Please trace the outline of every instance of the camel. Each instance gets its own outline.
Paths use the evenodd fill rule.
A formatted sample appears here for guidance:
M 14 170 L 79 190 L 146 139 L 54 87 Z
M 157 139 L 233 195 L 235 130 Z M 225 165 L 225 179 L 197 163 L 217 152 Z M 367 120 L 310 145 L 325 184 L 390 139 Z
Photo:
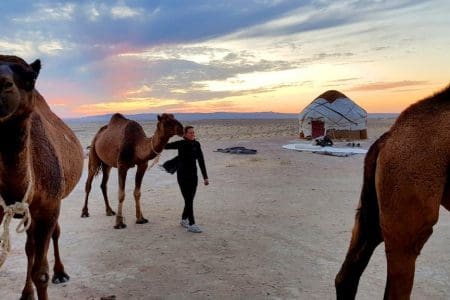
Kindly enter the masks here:
M 88 175 L 85 187 L 85 202 L 82 211 L 81 217 L 89 217 L 88 206 L 88 199 L 91 188 L 92 181 L 95 175 L 102 171 L 103 175 L 101 184 L 101 188 L 106 208 L 106 215 L 109 216 L 115 215 L 109 204 L 107 193 L 107 184 L 112 166 L 118 169 L 119 188 L 118 195 L 118 209 L 114 229 L 121 229 L 126 227 L 123 216 L 122 211 L 123 202 L 125 198 L 125 183 L 128 170 L 137 165 L 134 194 L 136 211 L 136 224 L 143 224 L 149 221 L 143 217 L 140 205 L 141 190 L 141 185 L 144 174 L 148 166 L 148 161 L 153 159 L 157 160 L 160 154 L 171 137 L 175 135 L 183 136 L 183 127 L 181 123 L 175 119 L 172 114 L 166 114 L 158 115 L 158 121 L 156 130 L 152 137 L 147 138 L 143 128 L 136 122 L 128 119 L 116 112 L 111 118 L 108 125 L 102 126 L 93 139 L 89 154 Z
M 43 97 L 35 88 L 35 82 L 41 68 L 41 61 L 37 60 L 30 64 L 16 56 L 0 55 L 0 212 L 0 222 L 4 222 L 5 232 L 13 216 L 25 219 L 27 236 L 25 249 L 28 260 L 26 282 L 20 299 L 34 299 L 33 283 L 36 288 L 38 299 L 48 299 L 47 290 L 49 278 L 49 270 L 47 255 L 50 239 L 53 241 L 55 259 L 52 283 L 61 283 L 69 280 L 60 257 L 58 243 L 60 228 L 58 221 L 62 199 L 68 196 L 81 177 L 83 165 L 82 147 L 70 128 L 52 112 Z M 9 243 L 9 235 L 4 233 L 2 243 Z M 14 210 L 19 204 L 22 210 Z
M 384 296 L 385 299 L 409 299 L 413 285 L 416 259 L 425 243 L 431 235 L 438 218 L 440 204 L 450 211 L 450 84 L 446 89 L 414 104 L 402 112 L 389 131 L 383 135 L 370 147 L 364 162 L 364 180 L 349 249 L 344 262 L 335 280 L 337 299 L 355 299 L 359 280 L 375 248 L 384 240 L 387 263 L 387 279 Z

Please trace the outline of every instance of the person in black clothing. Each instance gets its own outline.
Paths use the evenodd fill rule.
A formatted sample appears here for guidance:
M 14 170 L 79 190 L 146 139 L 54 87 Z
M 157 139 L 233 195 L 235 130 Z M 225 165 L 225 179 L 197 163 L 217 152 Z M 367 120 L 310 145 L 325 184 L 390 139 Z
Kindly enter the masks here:
M 209 184 L 203 155 L 200 144 L 199 142 L 195 140 L 195 132 L 193 126 L 187 126 L 184 130 L 184 139 L 166 144 L 165 149 L 178 149 L 178 156 L 170 161 L 166 162 L 163 166 L 168 172 L 173 173 L 175 168 L 177 173 L 177 180 L 185 202 L 185 206 L 182 215 L 181 225 L 191 232 L 199 233 L 203 231 L 196 225 L 193 210 L 193 202 L 197 187 L 198 182 L 196 161 L 198 161 L 205 185 Z M 172 169 L 169 171 L 166 164 L 172 161 Z

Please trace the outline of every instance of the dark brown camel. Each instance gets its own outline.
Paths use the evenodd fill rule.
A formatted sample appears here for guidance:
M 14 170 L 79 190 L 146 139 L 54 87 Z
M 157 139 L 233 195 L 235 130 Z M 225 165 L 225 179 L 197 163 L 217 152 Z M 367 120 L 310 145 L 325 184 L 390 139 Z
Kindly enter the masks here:
M 44 99 L 34 87 L 41 65 L 39 59 L 29 65 L 19 57 L 0 55 L 0 199 L 4 207 L 0 209 L 0 220 L 9 221 L 14 212 L 10 209 L 16 204 L 28 203 L 31 224 L 27 231 L 27 237 L 25 249 L 28 258 L 26 282 L 21 299 L 34 299 L 33 282 L 36 287 L 38 299 L 48 299 L 47 292 L 49 277 L 49 270 L 47 255 L 50 239 L 53 240 L 55 258 L 53 283 L 66 282 L 70 278 L 65 272 L 59 253 L 58 244 L 60 229 L 58 222 L 61 202 L 73 189 L 81 176 L 83 164 L 82 148 L 74 133 L 52 112 Z M 29 216 L 27 212 L 23 218 Z
M 384 299 L 409 299 L 413 285 L 416 259 L 425 243 L 431 235 L 438 218 L 440 204 L 450 211 L 450 85 L 445 90 L 410 106 L 398 118 L 390 130 L 382 136 L 371 146 L 365 159 L 364 174 L 364 181 L 350 245 L 346 258 L 335 280 L 337 299 L 355 299 L 359 280 L 375 248 L 384 240 L 387 263 L 387 280 Z
M 86 194 L 84 208 L 83 206 L 81 217 L 89 217 L 88 206 L 88 198 L 91 188 L 91 184 L 94 177 L 101 169 L 103 173 L 103 176 L 101 184 L 101 188 L 105 203 L 107 216 L 115 215 L 109 204 L 107 193 L 107 182 L 109 178 L 110 171 L 112 167 L 118 168 L 119 189 L 118 194 L 118 211 L 114 228 L 119 229 L 126 227 L 123 216 L 122 211 L 123 202 L 125 198 L 125 183 L 128 170 L 137 165 L 134 194 L 136 210 L 136 224 L 143 224 L 149 221 L 143 217 L 140 205 L 140 200 L 141 194 L 140 190 L 143 177 L 148 165 L 148 161 L 157 157 L 172 136 L 176 135 L 183 136 L 183 127 L 181 123 L 176 120 L 172 114 L 166 114 L 158 115 L 158 120 L 157 127 L 153 136 L 148 138 L 141 126 L 137 122 L 127 119 L 123 115 L 116 113 L 111 118 L 109 124 L 102 127 L 98 132 L 92 141 L 89 156 L 89 167 L 85 190 Z

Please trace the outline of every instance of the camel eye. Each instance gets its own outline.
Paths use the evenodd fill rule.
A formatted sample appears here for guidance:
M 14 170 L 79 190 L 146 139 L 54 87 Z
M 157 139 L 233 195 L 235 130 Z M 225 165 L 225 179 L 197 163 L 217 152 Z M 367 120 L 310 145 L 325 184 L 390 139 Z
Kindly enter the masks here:
M 5 82 L 3 86 L 5 88 L 3 89 L 8 89 L 12 87 L 13 85 L 14 84 L 10 81 L 6 81 L 8 82 Z

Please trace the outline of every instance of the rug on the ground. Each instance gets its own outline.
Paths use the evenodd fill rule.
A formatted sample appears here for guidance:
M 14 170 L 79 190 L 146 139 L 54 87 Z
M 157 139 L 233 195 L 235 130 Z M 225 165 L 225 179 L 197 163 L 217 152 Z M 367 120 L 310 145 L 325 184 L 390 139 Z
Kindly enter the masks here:
M 214 152 L 228 153 L 235 154 L 256 154 L 257 152 L 257 150 L 238 146 L 240 147 L 237 147 L 219 148 Z

